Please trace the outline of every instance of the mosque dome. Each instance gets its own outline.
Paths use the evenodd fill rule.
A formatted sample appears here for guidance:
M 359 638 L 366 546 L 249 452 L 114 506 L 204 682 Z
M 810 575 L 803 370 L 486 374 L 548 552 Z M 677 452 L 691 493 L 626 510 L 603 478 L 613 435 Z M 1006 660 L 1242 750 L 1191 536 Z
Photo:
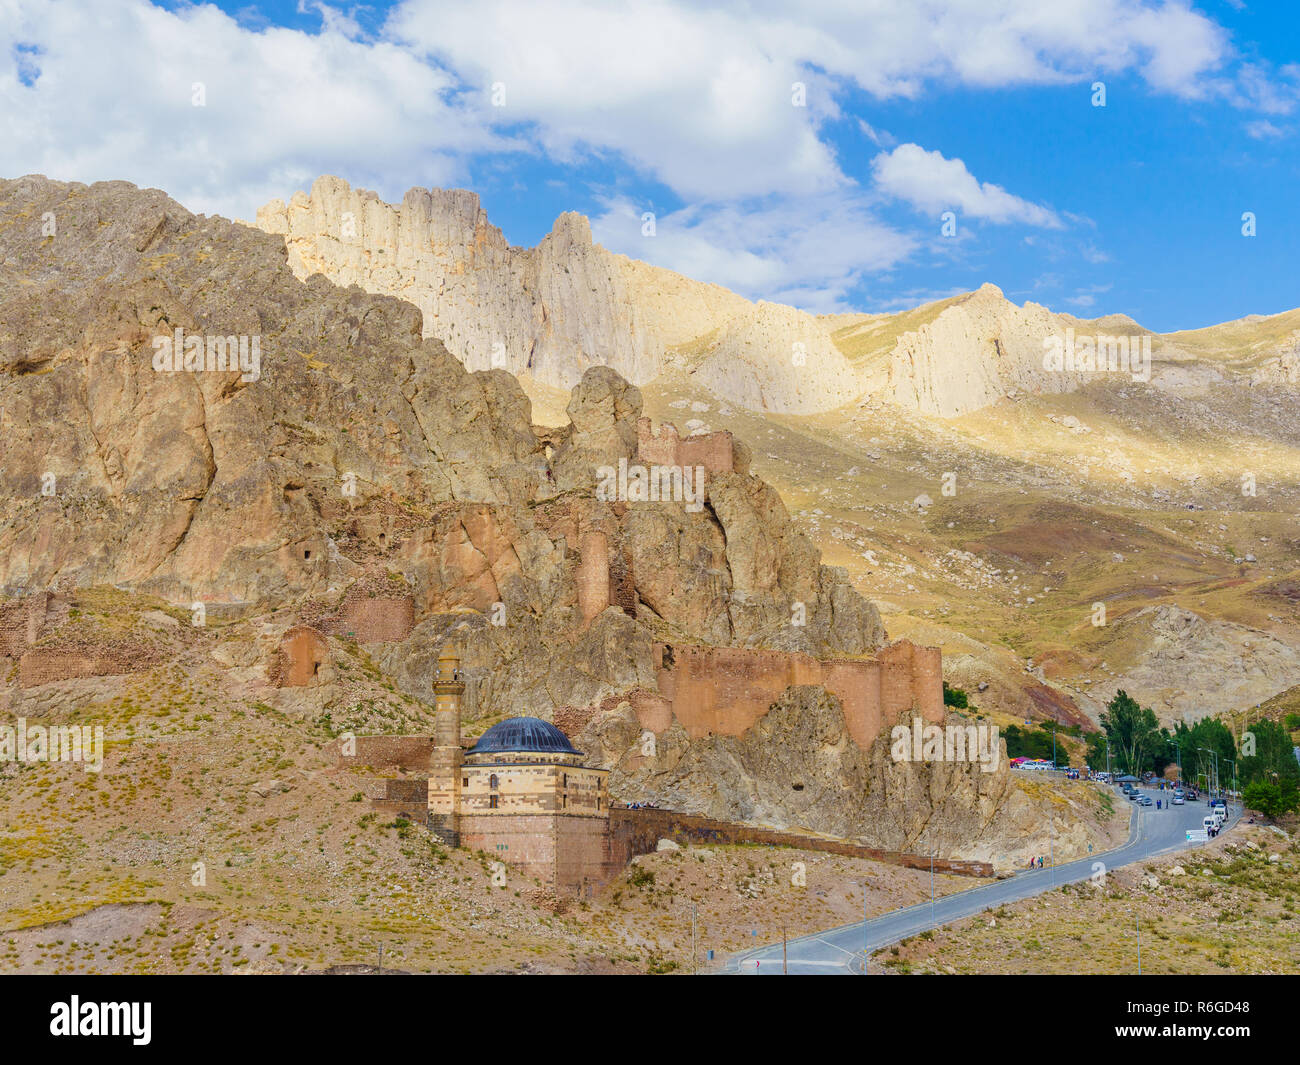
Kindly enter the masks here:
M 472 755 L 510 752 L 579 754 L 562 730 L 550 723 L 534 717 L 523 716 L 506 719 L 489 728 L 478 740 L 468 753 Z

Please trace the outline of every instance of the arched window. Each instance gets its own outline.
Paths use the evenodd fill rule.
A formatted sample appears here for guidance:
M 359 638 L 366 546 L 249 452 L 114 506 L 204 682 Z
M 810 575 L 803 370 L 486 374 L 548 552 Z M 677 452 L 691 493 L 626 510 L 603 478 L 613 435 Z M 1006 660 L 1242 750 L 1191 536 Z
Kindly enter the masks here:
M 498 776 L 495 773 L 489 776 L 489 787 L 493 790 L 497 790 L 499 786 Z

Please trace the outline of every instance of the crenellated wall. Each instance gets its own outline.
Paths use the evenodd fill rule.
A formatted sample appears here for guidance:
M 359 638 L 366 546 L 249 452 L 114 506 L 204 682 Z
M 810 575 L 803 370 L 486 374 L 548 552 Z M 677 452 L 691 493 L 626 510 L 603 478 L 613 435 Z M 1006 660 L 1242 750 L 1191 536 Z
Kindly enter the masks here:
M 733 472 L 735 468 L 734 441 L 730 431 L 720 431 L 681 439 L 674 424 L 664 422 L 655 432 L 650 417 L 640 417 L 637 423 L 638 448 L 637 459 L 642 465 L 651 466 L 704 467 L 707 476 Z
M 940 724 L 944 719 L 940 650 L 900 641 L 885 647 L 871 659 L 833 659 L 822 661 L 805 654 L 776 651 L 656 644 L 659 698 L 648 696 L 633 704 L 642 727 L 658 732 L 678 720 L 693 739 L 712 734 L 740 736 L 754 725 L 790 685 L 821 685 L 840 699 L 850 735 L 864 749 L 871 746 L 886 720 L 892 722 L 900 712 L 914 708 L 925 720 Z

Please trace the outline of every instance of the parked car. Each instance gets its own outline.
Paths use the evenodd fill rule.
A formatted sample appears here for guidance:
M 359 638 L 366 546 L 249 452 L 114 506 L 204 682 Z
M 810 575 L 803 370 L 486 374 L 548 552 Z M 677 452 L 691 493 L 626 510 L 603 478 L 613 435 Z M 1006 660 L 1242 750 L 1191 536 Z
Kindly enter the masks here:
M 1143 795 L 1137 799 L 1139 805 L 1146 807 L 1154 805 L 1152 800 L 1149 796 Z
M 1185 805 L 1185 798 L 1180 794 L 1176 793 L 1171 801 L 1171 805 Z

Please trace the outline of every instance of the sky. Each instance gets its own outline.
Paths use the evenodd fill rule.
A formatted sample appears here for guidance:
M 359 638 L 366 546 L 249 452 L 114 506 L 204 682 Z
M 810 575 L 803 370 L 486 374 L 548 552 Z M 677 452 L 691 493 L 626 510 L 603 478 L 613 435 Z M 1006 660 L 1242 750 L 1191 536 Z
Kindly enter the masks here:
M 400 0 L 354 5 L 297 0 L 203 4 L 140 0 L 0 0 L 0 178 L 35 173 L 66 181 L 124 180 L 160 188 L 191 210 L 251 220 L 259 206 L 332 173 L 395 202 L 411 186 L 472 188 L 511 244 L 534 246 L 564 210 L 589 215 L 596 240 L 613 250 L 760 298 L 820 311 L 896 311 L 993 282 L 1010 297 L 1086 317 L 1121 312 L 1162 333 L 1299 307 L 1300 17 L 1289 2 L 1158 3 L 1126 0 L 747 0 L 614 2 L 593 0 Z

